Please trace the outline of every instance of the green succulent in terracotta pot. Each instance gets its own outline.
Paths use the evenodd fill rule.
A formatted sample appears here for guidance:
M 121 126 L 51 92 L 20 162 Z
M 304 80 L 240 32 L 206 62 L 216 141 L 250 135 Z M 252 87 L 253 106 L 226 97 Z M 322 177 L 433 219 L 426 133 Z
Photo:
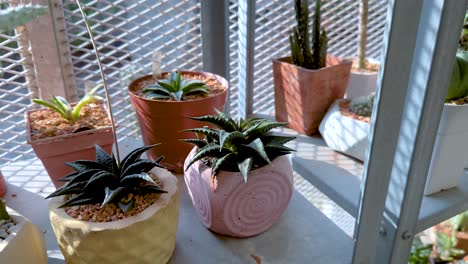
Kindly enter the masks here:
M 189 95 L 204 94 L 208 93 L 208 89 L 203 81 L 199 80 L 191 80 L 183 78 L 181 71 L 169 73 L 169 78 L 167 79 L 158 80 L 155 84 L 148 85 L 147 87 L 143 89 L 143 93 L 145 93 L 147 98 L 152 99 L 173 99 L 177 101 L 185 100 L 185 96 Z

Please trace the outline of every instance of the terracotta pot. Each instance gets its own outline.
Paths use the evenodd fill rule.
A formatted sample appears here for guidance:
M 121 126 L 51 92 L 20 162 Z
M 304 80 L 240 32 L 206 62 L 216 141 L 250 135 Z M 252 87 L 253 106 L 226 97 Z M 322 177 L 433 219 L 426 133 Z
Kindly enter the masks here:
M 0 263 L 29 263 L 46 264 L 48 261 L 43 235 L 39 228 L 17 212 L 9 208 L 7 208 L 8 213 L 16 224 L 12 229 L 12 231 L 5 240 L 0 240 Z
M 224 92 L 209 97 L 185 101 L 175 101 L 153 100 L 139 96 L 133 91 L 138 90 L 139 83 L 144 82 L 155 82 L 152 75 L 144 76 L 133 81 L 129 86 L 129 91 L 132 104 L 135 109 L 140 127 L 144 144 L 147 145 L 162 143 L 157 147 L 152 149 L 147 152 L 150 158 L 154 159 L 161 156 L 164 156 L 162 163 L 165 167 L 177 173 L 182 173 L 184 160 L 187 155 L 193 146 L 179 140 L 186 138 L 195 138 L 194 133 L 180 132 L 186 129 L 200 127 L 203 123 L 191 120 L 189 117 L 195 117 L 215 114 L 215 108 L 223 112 L 226 99 L 226 94 L 228 87 L 227 80 L 218 75 L 204 72 L 196 72 L 182 71 L 182 75 L 202 75 L 214 78 L 226 88 Z
M 291 64 L 291 57 L 281 58 L 273 61 L 273 66 L 275 93 L 275 104 L 276 120 L 283 122 L 289 122 L 289 127 L 294 129 L 303 134 L 310 135 L 316 133 L 320 123 L 329 106 L 338 98 L 343 98 L 348 83 L 352 62 L 329 55 L 327 57 L 327 67 L 317 70 L 310 70 Z
M 287 156 L 279 156 L 270 164 L 251 171 L 246 183 L 239 172 L 232 172 L 222 171 L 218 174 L 214 188 L 211 182 L 211 168 L 199 161 L 193 164 L 185 173 L 185 180 L 190 197 L 202 223 L 212 231 L 225 235 L 236 237 L 248 237 L 257 235 L 269 229 L 279 218 L 287 207 L 292 195 L 294 187 L 292 170 Z M 195 147 L 187 158 L 186 165 L 195 152 Z
M 64 176 L 75 171 L 64 163 L 79 160 L 95 160 L 95 145 L 101 146 L 106 152 L 111 153 L 114 141 L 111 127 L 107 127 L 89 130 L 76 133 L 35 140 L 32 140 L 30 124 L 30 114 L 38 110 L 32 110 L 25 113 L 27 137 L 27 141 L 32 147 L 37 157 L 41 160 L 55 187 L 59 188 L 65 183 L 57 180 Z
M 7 190 L 7 186 L 5 178 L 3 176 L 1 170 L 0 173 L 0 197 L 2 197 L 6 194 Z
M 167 263 L 172 255 L 175 245 L 178 220 L 179 198 L 177 187 L 177 178 L 166 170 L 154 167 L 153 171 L 157 176 L 163 187 L 169 193 L 161 194 L 159 199 L 152 205 L 137 215 L 110 222 L 87 222 L 70 217 L 63 208 L 57 208 L 64 200 L 60 197 L 52 199 L 49 205 L 49 218 L 60 248 L 65 258 L 65 263 L 94 263 L 105 264 L 124 263 L 128 264 L 151 263 Z

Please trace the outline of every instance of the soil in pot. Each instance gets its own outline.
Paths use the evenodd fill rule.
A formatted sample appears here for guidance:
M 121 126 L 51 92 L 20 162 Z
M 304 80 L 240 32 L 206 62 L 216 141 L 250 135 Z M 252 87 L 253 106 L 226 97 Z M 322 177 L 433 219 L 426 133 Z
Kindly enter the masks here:
M 32 112 L 29 116 L 31 135 L 31 140 L 35 140 L 58 136 L 62 135 L 66 135 L 82 131 L 110 126 L 110 122 L 108 118 L 106 110 L 99 104 L 91 104 L 84 107 L 81 112 L 80 119 L 74 122 L 69 121 L 60 116 L 57 112 L 45 108 Z
M 27 138 L 28 143 L 31 144 L 37 156 L 42 162 L 53 183 L 58 188 L 64 184 L 57 180 L 73 171 L 71 168 L 64 163 L 77 160 L 93 160 L 95 156 L 94 146 L 99 145 L 106 151 L 110 153 L 112 149 L 113 139 L 110 124 L 106 110 L 102 104 L 90 104 L 82 109 L 80 120 L 73 122 L 67 120 L 63 118 L 57 113 L 49 109 L 39 109 L 26 112 L 26 120 L 28 133 Z
M 358 115 L 352 112 L 350 109 L 351 100 L 345 99 L 341 100 L 339 102 L 340 113 L 345 116 L 347 116 L 354 119 L 368 123 L 370 123 L 370 116 L 364 116 Z
M 183 173 L 183 162 L 193 146 L 179 140 L 183 138 L 195 138 L 195 133 L 180 132 L 191 128 L 199 127 L 201 123 L 190 119 L 189 117 L 196 117 L 215 114 L 215 108 L 223 112 L 225 103 L 228 84 L 226 80 L 220 76 L 209 73 L 183 71 L 182 75 L 184 79 L 192 79 L 203 80 L 207 85 L 210 93 L 203 95 L 187 96 L 188 100 L 180 101 L 176 101 L 172 99 L 162 100 L 153 100 L 145 98 L 142 90 L 149 85 L 154 83 L 158 80 L 150 75 L 142 77 L 134 81 L 129 85 L 129 89 L 131 100 L 136 112 L 140 127 L 144 144 L 147 145 L 162 143 L 158 147 L 152 149 L 147 152 L 150 158 L 165 157 L 161 163 L 168 169 L 179 173 Z M 163 73 L 162 78 L 166 78 L 168 73 Z
M 366 59 L 365 62 L 364 68 L 359 68 L 358 65 L 358 59 L 356 58 L 352 58 L 352 64 L 351 71 L 357 73 L 376 73 L 379 71 L 380 65 L 379 63 L 375 63 L 370 61 Z

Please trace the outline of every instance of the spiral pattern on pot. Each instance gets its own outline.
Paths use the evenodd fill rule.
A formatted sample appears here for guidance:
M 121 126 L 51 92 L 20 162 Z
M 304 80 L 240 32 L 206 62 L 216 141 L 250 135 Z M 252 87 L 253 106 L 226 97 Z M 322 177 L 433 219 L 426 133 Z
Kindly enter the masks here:
M 255 179 L 251 179 L 245 184 L 240 184 L 236 189 L 232 191 L 226 199 L 226 204 L 224 208 L 224 222 L 227 228 L 236 235 L 243 236 L 250 236 L 258 234 L 268 229 L 279 218 L 286 208 L 292 195 L 293 188 L 292 181 L 285 175 L 274 172 L 263 175 L 256 175 Z
M 191 167 L 186 173 L 185 177 L 186 184 L 189 186 L 188 191 L 191 198 L 193 204 L 203 224 L 209 227 L 211 226 L 211 209 L 206 187 L 202 180 L 200 174 L 194 173 Z

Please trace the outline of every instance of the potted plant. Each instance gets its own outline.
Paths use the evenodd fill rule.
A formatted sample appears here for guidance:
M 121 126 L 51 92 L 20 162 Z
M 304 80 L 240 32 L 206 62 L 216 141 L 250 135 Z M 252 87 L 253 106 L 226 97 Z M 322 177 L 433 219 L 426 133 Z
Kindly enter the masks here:
M 5 179 L 1 171 L 0 172 L 0 198 L 4 196 L 6 194 L 7 190 L 7 184 Z
M 153 159 L 164 154 L 165 158 L 162 164 L 167 168 L 178 173 L 183 172 L 183 163 L 185 158 L 190 151 L 191 146 L 179 140 L 185 135 L 180 131 L 195 127 L 197 123 L 187 117 L 214 114 L 213 108 L 224 109 L 228 84 L 226 80 L 221 76 L 205 72 L 177 71 L 179 72 L 165 72 L 155 75 L 144 76 L 133 81 L 128 88 L 132 104 L 135 108 L 141 131 L 144 144 L 149 145 L 157 143 L 162 143 L 160 147 L 149 152 L 149 157 Z
M 272 134 L 270 130 L 276 127 L 284 126 L 286 124 L 257 118 L 235 121 L 218 111 L 218 116 L 205 116 L 192 119 L 198 121 L 203 121 L 218 127 L 214 129 L 206 127 L 192 129 L 188 130 L 204 135 L 203 139 L 188 139 L 184 141 L 195 145 L 185 161 L 185 172 L 184 177 L 190 197 L 202 223 L 214 232 L 235 237 L 247 237 L 259 234 L 270 228 L 279 218 L 287 207 L 293 191 L 293 174 L 287 155 L 293 150 L 283 145 L 295 137 L 285 137 Z
M 0 263 L 28 263 L 47 264 L 47 254 L 42 232 L 26 218 L 15 211 L 6 207 L 5 203 L 0 198 Z
M 297 24 L 290 37 L 290 43 L 292 56 L 273 60 L 273 66 L 275 97 L 275 113 L 277 121 L 290 122 L 288 126 L 304 134 L 310 135 L 316 133 L 321 120 L 330 105 L 338 98 L 342 98 L 348 83 L 350 70 L 352 62 L 327 54 L 327 41 L 326 31 L 321 28 L 321 0 L 316 0 L 314 22 L 312 33 L 312 49 L 310 49 L 308 0 L 295 0 L 295 7 Z
M 369 0 L 359 0 L 359 16 L 358 39 L 357 57 L 352 59 L 353 63 L 350 74 L 348 87 L 346 89 L 345 98 L 350 98 L 350 99 L 367 95 L 375 91 L 379 67 L 379 63 L 376 59 L 366 58 L 366 49 L 368 25 L 368 10 Z
M 374 99 L 374 92 L 369 95 L 350 99 L 337 100 L 329 109 L 323 119 L 319 127 L 320 133 L 327 144 L 332 149 L 346 154 L 364 162 L 366 149 L 368 142 L 368 136 L 370 128 L 370 118 L 372 111 Z
M 58 179 L 73 171 L 64 163 L 80 159 L 92 159 L 94 156 L 94 145 L 97 144 L 103 147 L 107 152 L 111 153 L 113 142 L 112 131 L 108 116 L 108 112 L 105 108 L 101 97 L 94 94 L 100 86 L 100 84 L 92 89 L 76 104 L 71 104 L 64 98 L 59 96 L 55 96 L 47 101 L 36 99 L 32 99 L 36 103 L 47 107 L 28 111 L 25 114 L 27 138 L 27 142 L 31 145 L 37 156 L 41 160 L 53 183 L 57 188 L 63 185 Z
M 110 110 L 112 131 L 115 142 L 115 154 L 110 155 L 98 145 L 95 146 L 96 160 L 79 160 L 67 163 L 74 171 L 60 180 L 68 182 L 46 198 L 52 198 L 49 204 L 49 215 L 52 228 L 57 238 L 58 243 L 67 263 L 167 263 L 174 251 L 177 228 L 179 201 L 176 177 L 160 166 L 161 157 L 154 161 L 140 158 L 143 153 L 156 145 L 152 145 L 135 149 L 121 160 L 118 149 L 118 142 L 116 138 L 114 121 Z M 90 28 L 84 11 L 79 1 L 76 2 L 84 20 L 97 57 L 109 109 L 111 110 L 110 97 L 93 34 Z
M 467 155 L 468 143 L 465 139 L 465 135 L 468 131 L 468 127 L 465 122 L 461 122 L 468 114 L 468 52 L 461 47 L 457 52 L 451 80 L 448 88 L 448 92 L 442 113 L 434 146 L 424 194 L 428 195 L 457 186 L 467 164 Z M 353 99 L 350 104 L 354 105 L 355 113 L 348 115 L 353 110 L 341 107 L 350 101 L 337 101 L 330 109 L 324 118 L 320 126 L 320 131 L 324 139 L 330 148 L 343 152 L 363 161 L 368 141 L 368 135 L 370 127 L 369 118 L 361 115 L 356 111 L 364 110 L 370 116 L 372 107 L 373 97 L 367 99 Z M 468 20 L 465 20 L 465 28 L 468 28 Z M 463 32 L 462 37 L 467 33 Z
M 67 263 L 166 263 L 170 258 L 175 247 L 179 202 L 176 177 L 166 170 L 161 169 L 158 161 L 140 159 L 141 154 L 155 145 L 135 149 L 120 162 L 96 145 L 96 161 L 79 160 L 67 164 L 77 171 L 68 175 L 63 179 L 67 184 L 58 189 L 46 198 L 62 196 L 52 199 L 49 205 L 49 215 L 52 228 L 57 238 L 58 243 Z
M 443 264 L 454 263 L 455 260 L 460 259 L 465 255 L 464 250 L 459 249 L 455 247 L 457 243 L 456 237 L 448 234 L 444 232 L 436 232 L 435 236 L 436 236 L 434 245 L 433 246 L 433 250 L 430 259 L 431 264 Z

